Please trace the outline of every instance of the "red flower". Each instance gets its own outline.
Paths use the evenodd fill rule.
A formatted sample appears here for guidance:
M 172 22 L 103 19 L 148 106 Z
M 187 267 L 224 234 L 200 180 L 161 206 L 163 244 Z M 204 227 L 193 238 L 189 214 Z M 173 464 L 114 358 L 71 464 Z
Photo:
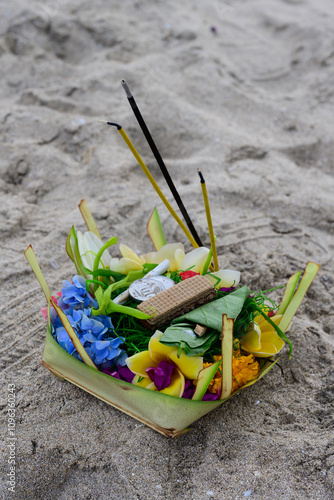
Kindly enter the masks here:
M 189 271 L 181 272 L 179 274 L 182 279 L 183 280 L 187 279 L 200 274 L 201 273 L 194 272 L 190 270 Z

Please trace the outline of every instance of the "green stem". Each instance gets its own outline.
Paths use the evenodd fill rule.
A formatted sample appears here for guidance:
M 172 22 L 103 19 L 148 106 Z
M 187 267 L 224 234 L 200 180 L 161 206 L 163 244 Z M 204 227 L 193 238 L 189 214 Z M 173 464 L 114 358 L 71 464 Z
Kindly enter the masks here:
M 211 245 L 208 256 L 204 265 L 203 270 L 201 274 L 203 275 L 207 273 L 212 259 L 213 254 L 212 250 L 212 246 Z M 214 234 L 214 241 L 216 241 L 216 237 Z
M 107 288 L 107 285 L 104 283 L 100 281 L 94 280 L 86 280 L 86 290 L 89 294 L 89 284 L 91 283 L 102 286 L 103 288 Z
M 99 250 L 96 255 L 94 262 L 93 269 L 93 271 L 96 271 L 98 268 L 101 257 L 104 251 L 108 249 L 111 246 L 117 243 L 117 237 L 112 237 L 114 238 L 109 239 Z

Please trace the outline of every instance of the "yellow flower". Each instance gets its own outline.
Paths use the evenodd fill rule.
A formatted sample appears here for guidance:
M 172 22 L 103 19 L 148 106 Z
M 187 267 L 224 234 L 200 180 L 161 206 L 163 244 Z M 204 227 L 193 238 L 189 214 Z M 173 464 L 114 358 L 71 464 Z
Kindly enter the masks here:
M 240 349 L 237 349 L 234 353 L 232 360 L 232 393 L 243 386 L 248 382 L 252 380 L 256 379 L 259 373 L 259 363 L 257 362 L 252 354 L 245 356 L 240 354 Z M 218 390 L 221 391 L 222 380 L 221 369 L 218 369 L 208 388 L 209 392 L 216 394 Z M 222 356 L 214 356 L 215 361 L 221 360 Z M 203 368 L 211 365 L 213 363 L 204 363 Z
M 140 270 L 143 268 L 143 264 L 148 263 L 159 264 L 166 259 L 168 259 L 170 263 L 170 270 L 175 271 L 181 268 L 181 264 L 185 254 L 182 243 L 172 243 L 164 245 L 158 252 L 151 252 L 147 254 L 139 256 L 130 248 L 124 244 L 119 244 L 119 249 L 122 255 L 122 259 L 112 258 L 110 262 L 110 270 L 117 272 L 127 274 L 131 271 Z
M 279 337 L 274 328 L 262 315 L 258 315 L 255 322 L 251 323 L 245 336 L 240 343 L 243 350 L 249 353 L 253 353 L 257 357 L 266 357 L 276 355 L 282 349 L 285 344 L 283 340 Z M 275 315 L 270 319 L 278 326 L 282 315 Z
M 137 374 L 132 383 L 153 390 L 158 390 L 154 383 L 150 379 L 146 371 L 149 367 L 157 368 L 160 362 L 164 361 L 177 366 L 171 377 L 171 383 L 159 392 L 174 396 L 182 397 L 185 385 L 185 378 L 193 380 L 198 378 L 198 374 L 203 367 L 203 358 L 198 356 L 189 357 L 185 355 L 183 351 L 178 358 L 176 346 L 168 346 L 159 342 L 162 336 L 162 332 L 156 331 L 149 341 L 149 350 L 138 353 L 126 359 L 127 365 L 132 372 Z
M 135 271 L 143 269 L 143 263 L 133 250 L 131 250 L 128 246 L 121 243 L 119 246 L 119 249 L 122 255 L 122 259 L 112 258 L 109 266 L 112 271 L 117 272 L 124 274 L 128 274 L 131 271 Z

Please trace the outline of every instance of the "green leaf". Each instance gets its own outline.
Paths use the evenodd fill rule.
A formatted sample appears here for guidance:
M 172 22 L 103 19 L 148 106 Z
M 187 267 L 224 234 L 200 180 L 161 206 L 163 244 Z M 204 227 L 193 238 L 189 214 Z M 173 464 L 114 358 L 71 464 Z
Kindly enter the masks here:
M 209 327 L 220 332 L 222 329 L 222 315 L 226 314 L 228 319 L 232 318 L 235 319 L 240 313 L 246 299 L 250 293 L 250 289 L 247 287 L 243 287 L 221 298 L 208 303 L 178 318 L 174 319 L 172 323 L 177 323 L 185 320 L 194 323 Z
M 201 401 L 209 386 L 215 374 L 219 367 L 222 362 L 223 361 L 219 360 L 206 368 L 200 371 L 196 385 L 196 389 L 194 394 L 191 400 L 197 401 Z
M 86 223 L 88 230 L 92 232 L 101 240 L 101 237 L 94 219 L 84 199 L 83 199 L 78 206 L 83 218 Z
M 288 329 L 291 321 L 303 299 L 308 289 L 319 270 L 321 265 L 312 262 L 308 262 L 304 274 L 297 290 L 286 309 L 281 319 L 279 324 L 279 328 L 284 332 Z
M 40 268 L 35 255 L 33 249 L 31 245 L 29 245 L 29 246 L 24 253 L 29 263 L 39 282 L 48 303 L 49 305 L 51 298 L 51 294 L 49 288 L 42 272 Z
M 301 271 L 297 271 L 299 272 L 294 273 L 289 279 L 287 283 L 281 303 L 276 313 L 278 315 L 284 314 L 284 313 L 288 306 L 292 298 L 298 283 L 301 273 Z
M 201 274 L 204 275 L 207 273 L 212 260 L 213 253 L 212 248 L 212 244 L 210 247 L 209 253 L 208 255 L 205 263 Z M 214 240 L 216 243 L 216 237 L 214 234 Z
M 157 251 L 165 245 L 166 245 L 166 241 L 161 223 L 160 218 L 157 207 L 155 207 L 152 212 L 147 225 L 147 231 L 150 238 L 156 250 Z
M 66 250 L 67 254 L 69 257 L 73 262 L 76 268 L 77 273 L 81 275 L 81 271 L 77 263 L 77 262 L 75 254 L 75 242 L 72 231 L 73 227 L 72 226 L 71 230 L 68 235 L 66 242 Z
M 178 325 L 172 325 L 166 329 L 161 338 L 160 342 L 167 345 L 174 345 L 181 346 L 187 356 L 199 356 L 205 353 L 210 347 L 213 341 L 217 339 L 218 335 L 216 331 L 208 333 L 201 337 L 196 335 L 189 324 L 182 324 L 182 326 Z
M 145 274 L 151 271 L 156 268 L 158 264 L 149 263 L 145 263 L 143 266 L 143 271 L 144 269 Z

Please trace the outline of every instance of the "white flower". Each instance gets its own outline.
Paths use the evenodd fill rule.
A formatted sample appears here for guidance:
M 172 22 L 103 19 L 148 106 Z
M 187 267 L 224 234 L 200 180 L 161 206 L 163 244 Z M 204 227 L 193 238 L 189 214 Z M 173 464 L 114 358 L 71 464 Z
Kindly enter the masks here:
M 83 265 L 90 270 L 93 270 L 96 255 L 103 245 L 103 243 L 92 231 L 88 231 L 83 234 L 79 231 L 77 231 L 78 244 L 81 261 Z M 111 257 L 108 251 L 106 249 L 102 255 L 99 262 L 99 268 L 106 268 L 110 266 Z

